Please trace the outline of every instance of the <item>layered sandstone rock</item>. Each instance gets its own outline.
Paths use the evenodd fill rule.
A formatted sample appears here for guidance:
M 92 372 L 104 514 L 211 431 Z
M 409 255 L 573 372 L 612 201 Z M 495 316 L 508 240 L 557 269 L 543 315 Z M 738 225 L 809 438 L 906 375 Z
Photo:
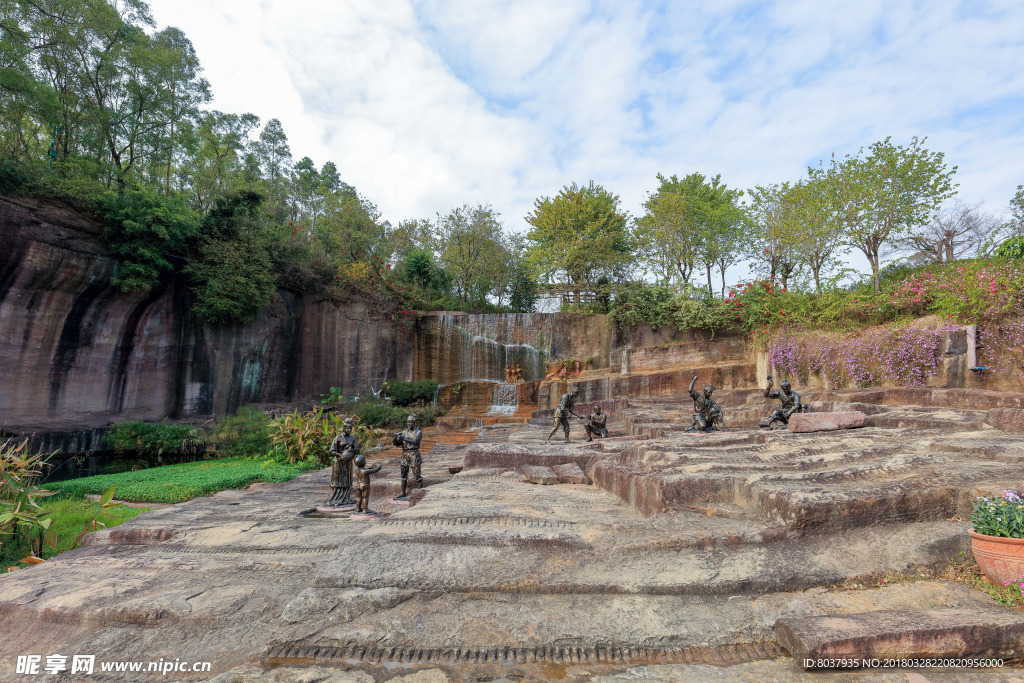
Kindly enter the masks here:
M 861 411 L 844 411 L 840 412 L 814 413 L 803 413 L 792 415 L 789 420 L 789 430 L 796 433 L 804 433 L 822 431 L 831 431 L 864 427 L 868 422 L 868 416 Z
M 208 325 L 190 313 L 191 296 L 184 278 L 171 278 L 149 292 L 121 293 L 112 284 L 118 266 L 99 238 L 103 227 L 66 207 L 36 200 L 0 198 L 0 356 L 0 427 L 15 433 L 97 428 L 124 419 L 156 420 L 228 413 L 247 403 L 313 399 L 335 385 L 346 394 L 357 394 L 397 372 L 412 356 L 398 347 L 390 320 L 377 318 L 371 308 L 358 300 L 342 304 L 280 290 L 277 297 L 249 324 Z

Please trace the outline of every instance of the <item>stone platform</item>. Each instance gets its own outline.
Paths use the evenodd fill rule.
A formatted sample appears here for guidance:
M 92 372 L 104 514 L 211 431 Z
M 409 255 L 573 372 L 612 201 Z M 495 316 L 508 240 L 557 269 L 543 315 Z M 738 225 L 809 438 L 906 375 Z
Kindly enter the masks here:
M 396 483 L 386 450 L 370 457 L 386 465 L 370 497 L 379 519 L 356 520 L 309 513 L 326 497 L 328 471 L 307 474 L 287 483 L 219 494 L 143 515 L 119 527 L 89 536 L 87 546 L 30 569 L 0 577 L 0 680 L 12 679 L 16 654 L 87 653 L 104 660 L 177 658 L 211 662 L 220 682 L 268 680 L 628 680 L 802 680 L 806 675 L 776 638 L 776 621 L 875 612 L 908 614 L 935 609 L 971 614 L 1001 609 L 987 596 L 950 582 L 928 581 L 872 588 L 883 575 L 934 573 L 968 547 L 966 532 L 973 496 L 1021 486 L 1024 438 L 986 425 L 987 411 L 941 405 L 888 404 L 839 394 L 818 397 L 813 409 L 860 410 L 871 417 L 868 426 L 847 431 L 800 434 L 743 429 L 712 435 L 684 434 L 689 403 L 667 399 L 632 400 L 609 425 L 612 438 L 585 443 L 576 423 L 571 445 L 544 445 L 550 424 L 495 425 L 443 439 L 423 456 L 426 488 L 415 491 L 410 507 L 385 504 Z M 530 484 L 522 468 L 576 465 L 593 484 Z M 928 680 L 1015 680 L 1023 671 L 1007 669 L 977 672 L 921 670 Z M 1024 613 L 1012 612 L 998 654 L 1007 659 L 1024 654 L 1014 624 L 1024 624 Z M 765 401 L 736 392 L 731 425 L 764 412 Z M 906 672 L 814 673 L 825 680 L 908 680 Z M 112 674 L 95 680 L 138 680 Z

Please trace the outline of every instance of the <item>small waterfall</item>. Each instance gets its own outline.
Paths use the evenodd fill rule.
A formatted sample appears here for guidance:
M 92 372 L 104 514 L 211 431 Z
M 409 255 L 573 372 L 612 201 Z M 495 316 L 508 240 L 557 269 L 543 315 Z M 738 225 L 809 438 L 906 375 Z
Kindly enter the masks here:
M 489 415 L 511 415 L 515 413 L 518 408 L 519 402 L 519 394 L 517 385 L 513 384 L 500 383 L 495 386 L 492 404 L 487 413 Z
M 514 364 L 521 366 L 524 381 L 544 378 L 549 356 L 552 314 L 519 313 L 515 314 L 443 314 L 432 316 L 433 344 L 428 346 L 434 354 L 429 363 L 430 376 L 444 384 L 465 381 L 505 381 L 505 365 Z

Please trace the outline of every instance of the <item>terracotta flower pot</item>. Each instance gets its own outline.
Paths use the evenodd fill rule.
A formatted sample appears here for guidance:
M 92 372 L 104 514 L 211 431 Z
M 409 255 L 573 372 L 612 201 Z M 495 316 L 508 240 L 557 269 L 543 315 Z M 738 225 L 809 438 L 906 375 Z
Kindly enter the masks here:
M 980 567 L 989 580 L 1001 585 L 1010 580 L 1019 581 L 1024 573 L 1024 539 L 991 536 L 977 533 L 969 529 L 973 554 Z

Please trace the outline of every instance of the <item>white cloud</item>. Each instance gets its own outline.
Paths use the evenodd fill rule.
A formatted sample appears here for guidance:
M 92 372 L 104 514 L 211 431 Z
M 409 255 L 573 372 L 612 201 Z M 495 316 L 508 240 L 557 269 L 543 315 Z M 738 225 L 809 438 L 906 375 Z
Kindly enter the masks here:
M 522 219 L 538 196 L 555 194 L 565 184 L 593 179 L 622 196 L 624 208 L 637 213 L 647 191 L 655 189 L 655 174 L 720 173 L 727 184 L 742 187 L 798 178 L 808 166 L 892 135 L 898 143 L 927 134 L 929 148 L 946 152 L 948 163 L 957 165 L 962 197 L 999 214 L 1023 178 L 1024 138 L 1019 112 L 1024 96 L 1023 6 L 1011 2 L 962 4 L 944 0 L 924 4 L 719 1 L 715 4 L 509 0 L 341 0 L 265 0 L 257 6 L 202 0 L 157 0 L 151 3 L 158 23 L 177 25 L 193 40 L 214 89 L 217 108 L 282 119 L 294 156 L 336 161 L 343 177 L 378 205 L 388 220 L 429 216 L 463 203 L 490 202 L 514 229 L 526 228 Z

